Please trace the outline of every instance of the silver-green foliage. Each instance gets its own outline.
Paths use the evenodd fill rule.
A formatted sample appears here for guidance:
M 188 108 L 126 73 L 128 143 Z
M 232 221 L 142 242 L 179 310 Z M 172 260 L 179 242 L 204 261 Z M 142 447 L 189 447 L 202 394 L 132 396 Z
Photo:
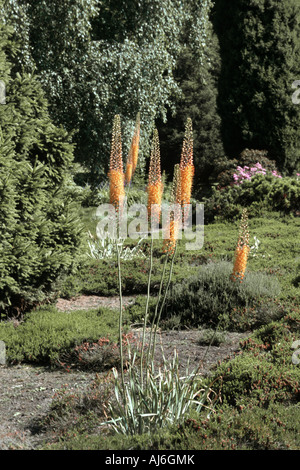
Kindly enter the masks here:
M 108 410 L 109 420 L 103 424 L 112 426 L 117 433 L 130 435 L 156 432 L 159 429 L 175 423 L 180 424 L 192 409 L 198 412 L 211 401 L 209 397 L 213 393 L 210 388 L 202 385 L 200 376 L 196 370 L 192 372 L 186 371 L 186 376 L 180 376 L 178 356 L 175 350 L 172 361 L 164 359 L 162 367 L 157 370 L 152 360 L 146 374 L 145 382 L 141 383 L 139 369 L 136 364 L 136 353 L 129 359 L 129 368 L 125 382 L 125 390 L 123 390 L 118 371 L 113 368 L 115 388 L 115 400 L 109 403 Z
M 88 247 L 87 256 L 95 260 L 108 259 L 116 259 L 117 249 L 115 239 L 111 238 L 111 237 L 104 233 L 100 236 L 96 238 L 89 233 Z M 119 239 L 120 254 L 120 258 L 124 260 L 129 260 L 137 258 L 145 258 L 145 255 L 141 247 L 144 238 L 141 238 L 136 245 L 132 248 L 124 244 L 125 240 L 123 239 Z

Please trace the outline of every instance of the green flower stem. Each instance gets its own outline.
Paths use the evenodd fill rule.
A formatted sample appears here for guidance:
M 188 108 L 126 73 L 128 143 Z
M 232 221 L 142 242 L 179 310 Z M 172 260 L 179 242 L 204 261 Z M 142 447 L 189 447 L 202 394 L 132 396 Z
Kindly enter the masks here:
M 163 299 L 160 309 L 158 318 L 155 326 L 153 342 L 152 351 L 152 361 L 154 357 L 155 348 L 156 344 L 156 336 L 158 325 L 160 321 L 161 314 L 164 306 L 171 281 L 173 271 L 174 263 L 177 247 L 177 243 L 176 243 L 174 251 L 172 255 L 171 263 L 170 268 L 168 280 Z
M 149 358 L 150 350 L 151 346 L 152 336 L 154 328 L 156 317 L 157 317 L 158 307 L 160 301 L 163 284 L 166 268 L 167 263 L 168 259 L 168 255 L 166 255 L 163 268 L 158 296 L 154 315 L 151 326 L 150 333 L 149 344 L 147 353 L 147 357 L 146 370 L 148 370 Z
M 121 277 L 121 271 L 120 254 L 118 240 L 116 243 L 117 252 L 118 272 L 119 292 L 120 304 L 119 325 L 119 338 L 120 358 L 121 376 L 123 391 L 123 399 L 125 405 L 126 397 L 125 385 L 124 376 L 124 370 L 123 353 L 122 334 L 123 312 L 122 286 Z
M 148 279 L 147 296 L 145 312 L 144 320 L 143 333 L 141 352 L 141 361 L 140 366 L 141 380 L 141 384 L 143 387 L 143 359 L 144 355 L 145 335 L 147 321 L 150 293 L 151 277 L 153 265 L 153 237 L 151 232 L 151 238 L 150 257 L 150 263 Z

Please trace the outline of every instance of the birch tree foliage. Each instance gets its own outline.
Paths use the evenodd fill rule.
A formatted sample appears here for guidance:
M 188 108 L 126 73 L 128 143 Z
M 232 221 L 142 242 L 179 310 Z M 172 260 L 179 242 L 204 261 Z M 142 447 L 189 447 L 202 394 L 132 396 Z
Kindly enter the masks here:
M 106 173 L 107 169 L 112 121 L 115 114 L 120 113 L 122 120 L 125 153 L 128 148 L 137 112 L 141 113 L 142 132 L 140 161 L 143 162 L 147 153 L 155 119 L 160 118 L 165 119 L 167 110 L 172 108 L 181 91 L 173 75 L 179 53 L 183 45 L 181 41 L 182 31 L 187 25 L 190 32 L 188 39 L 191 43 L 197 61 L 204 61 L 208 19 L 212 0 L 195 1 L 179 0 L 122 0 L 118 2 L 110 0 L 54 0 L 50 2 L 43 0 L 7 0 L 7 15 L 13 16 L 15 24 L 22 16 L 27 17 L 23 27 L 18 23 L 19 34 L 30 53 L 49 101 L 51 114 L 56 124 L 62 124 L 69 130 L 76 129 L 75 139 L 76 145 L 75 158 L 92 170 L 96 178 Z M 30 66 L 29 56 L 24 54 L 23 62 Z

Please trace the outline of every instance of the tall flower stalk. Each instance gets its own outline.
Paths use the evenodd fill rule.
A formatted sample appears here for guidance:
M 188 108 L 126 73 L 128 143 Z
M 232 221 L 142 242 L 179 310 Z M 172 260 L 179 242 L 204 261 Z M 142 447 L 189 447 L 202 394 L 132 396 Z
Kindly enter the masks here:
M 131 143 L 128 155 L 126 164 L 125 177 L 125 182 L 128 186 L 131 182 L 135 171 L 137 166 L 138 158 L 139 147 L 140 133 L 140 113 L 137 114 L 137 115 L 134 132 Z
M 181 192 L 181 175 L 180 168 L 177 163 L 174 168 L 174 172 L 173 179 L 171 195 L 170 201 L 173 206 L 173 209 L 170 214 L 170 220 L 168 226 L 166 227 L 163 245 L 163 251 L 172 255 L 174 251 L 176 243 L 177 243 L 178 233 L 182 219 L 181 214 L 182 214 L 181 207 L 181 199 L 182 201 Z
M 132 177 L 133 167 L 132 158 L 132 154 L 131 147 L 130 149 L 127 160 L 126 166 L 125 177 L 125 181 L 126 185 L 129 185 L 131 181 Z
M 123 204 L 125 198 L 124 179 L 123 165 L 122 154 L 122 145 L 121 128 L 120 115 L 116 115 L 113 122 L 112 139 L 111 145 L 110 164 L 109 174 L 110 188 L 110 203 L 114 206 L 117 211 L 119 211 Z
M 181 200 L 181 175 L 179 165 L 175 165 L 174 170 L 172 189 L 170 202 L 173 204 L 173 209 L 170 214 L 170 219 L 168 229 L 168 233 L 165 232 L 165 236 L 163 244 L 163 249 L 166 254 L 157 302 L 151 328 L 149 344 L 149 349 L 152 348 L 151 357 L 153 361 L 155 351 L 157 331 L 162 311 L 164 307 L 172 276 L 177 245 L 178 231 L 181 221 L 181 208 L 180 204 Z M 169 274 L 163 298 L 161 305 L 159 305 L 161 297 L 167 262 L 171 255 L 171 260 Z M 152 337 L 153 333 L 153 343 L 151 346 Z
M 238 281 L 242 282 L 245 274 L 249 252 L 250 252 L 249 239 L 248 218 L 247 211 L 245 208 L 242 213 L 240 226 L 239 231 L 239 236 L 235 253 L 234 263 L 233 270 L 231 278 L 234 281 L 240 280 Z
M 121 126 L 120 115 L 116 115 L 113 122 L 112 139 L 111 146 L 109 175 L 110 185 L 110 202 L 114 207 L 116 211 L 114 216 L 119 218 L 116 222 L 117 229 L 116 246 L 117 253 L 118 273 L 119 292 L 120 302 L 119 329 L 119 341 L 120 357 L 121 377 L 124 395 L 123 393 L 124 401 L 126 398 L 125 390 L 124 373 L 123 352 L 122 335 L 123 313 L 122 291 L 121 284 L 121 274 L 120 251 L 120 244 L 118 238 L 120 218 L 122 212 L 125 196 L 122 151 L 122 145 Z
M 119 326 L 121 365 L 121 382 L 119 379 L 118 372 L 114 367 L 113 372 L 115 379 L 115 400 L 109 404 L 110 420 L 100 424 L 104 425 L 111 424 L 116 431 L 126 434 L 139 434 L 152 431 L 169 423 L 182 422 L 191 406 L 196 406 L 196 411 L 200 411 L 208 398 L 210 391 L 209 387 L 200 388 L 200 375 L 197 370 L 191 374 L 187 371 L 186 377 L 180 377 L 179 370 L 179 362 L 176 353 L 172 362 L 167 361 L 163 354 L 163 367 L 159 369 L 158 374 L 155 370 L 154 356 L 157 330 L 171 280 L 176 252 L 177 244 L 177 222 L 181 220 L 182 201 L 181 188 L 181 170 L 179 165 L 174 168 L 173 197 L 171 202 L 175 203 L 175 210 L 170 220 L 172 228 L 169 237 L 168 249 L 166 253 L 157 301 L 154 316 L 150 330 L 150 339 L 147 352 L 146 373 L 146 384 L 143 383 L 144 368 L 143 356 L 150 290 L 152 268 L 153 264 L 153 231 L 151 225 L 151 248 L 146 310 L 144 321 L 142 350 L 141 351 L 140 372 L 136 365 L 137 351 L 132 355 L 129 347 L 128 378 L 125 384 L 124 377 L 122 339 L 122 304 L 121 271 L 119 245 L 117 244 L 119 292 L 120 298 L 120 315 Z M 161 209 L 162 187 L 158 133 L 154 131 L 153 137 L 150 161 L 149 180 L 147 189 L 148 195 L 148 210 L 149 218 L 159 222 Z M 168 261 L 172 257 L 164 294 L 163 290 Z M 115 186 L 110 186 L 114 190 L 110 200 L 115 201 L 116 191 Z M 112 148 L 121 147 L 113 139 Z M 176 202 L 180 209 L 176 211 Z M 151 351 L 151 361 L 149 366 L 150 353 Z M 116 171 L 121 172 L 116 165 Z M 120 189 L 121 197 L 123 193 Z
M 136 122 L 130 150 L 132 162 L 132 177 L 136 169 L 138 161 L 139 146 L 140 136 L 140 113 L 138 113 L 136 118 Z
M 186 219 L 188 215 L 188 207 L 190 203 L 191 196 L 193 183 L 194 174 L 193 151 L 193 135 L 192 120 L 188 117 L 185 128 L 185 132 L 181 155 L 180 163 L 181 183 L 181 202 L 184 212 L 184 219 Z
M 148 202 L 147 206 L 148 210 L 148 214 L 151 224 L 151 232 L 152 230 L 152 223 L 157 226 L 159 222 L 161 210 L 161 203 L 163 191 L 163 186 L 161 172 L 160 149 L 159 136 L 156 128 L 153 133 L 152 143 L 151 148 L 150 161 L 148 181 L 147 191 L 148 195 Z
M 148 191 L 148 223 L 150 227 L 151 244 L 150 247 L 150 263 L 148 276 L 147 295 L 144 319 L 143 333 L 141 351 L 141 361 L 140 365 L 141 373 L 141 382 L 143 385 L 143 364 L 144 356 L 145 334 L 148 316 L 148 311 L 150 295 L 151 278 L 153 265 L 153 224 L 156 228 L 159 224 L 161 208 L 161 202 L 163 190 L 161 172 L 160 153 L 160 149 L 158 132 L 155 128 L 153 135 L 150 158 L 150 162 L 148 182 L 147 193 Z

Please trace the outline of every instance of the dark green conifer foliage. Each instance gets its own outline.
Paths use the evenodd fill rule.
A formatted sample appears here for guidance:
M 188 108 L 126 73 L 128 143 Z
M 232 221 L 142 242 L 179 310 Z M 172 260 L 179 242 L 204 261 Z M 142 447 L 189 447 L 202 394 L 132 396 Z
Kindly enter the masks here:
M 191 117 L 193 124 L 194 136 L 195 190 L 201 185 L 206 184 L 214 168 L 214 162 L 225 155 L 221 138 L 221 120 L 217 108 L 217 84 L 220 67 L 218 45 L 217 38 L 209 27 L 205 55 L 206 60 L 201 64 L 188 42 L 183 40 L 184 45 L 177 63 L 176 72 L 176 79 L 182 91 L 181 97 L 176 99 L 176 111 L 173 116 L 169 113 L 167 124 L 159 123 L 161 146 L 163 159 L 162 164 L 164 169 L 171 173 L 173 165 L 179 162 L 181 149 L 184 133 L 186 118 Z
M 244 148 L 269 150 L 269 156 L 275 159 L 280 169 L 292 170 L 300 167 L 300 141 L 299 137 L 300 107 L 292 103 L 292 83 L 300 77 L 300 0 L 216 0 L 214 9 L 213 22 L 219 38 L 222 64 L 219 83 L 219 107 L 222 120 L 222 135 L 226 154 L 231 157 L 237 157 Z
M 34 75 L 15 72 L 13 65 L 17 51 L 17 46 L 11 39 L 11 28 L 0 21 L 0 78 L 6 85 L 6 104 L 0 105 L 0 313 L 18 314 L 51 297 L 60 278 L 71 269 L 81 242 L 81 226 L 76 214 L 76 204 L 69 199 L 66 189 L 67 180 L 73 159 L 73 147 L 66 131 L 53 125 L 49 117 L 47 103 L 42 88 Z

